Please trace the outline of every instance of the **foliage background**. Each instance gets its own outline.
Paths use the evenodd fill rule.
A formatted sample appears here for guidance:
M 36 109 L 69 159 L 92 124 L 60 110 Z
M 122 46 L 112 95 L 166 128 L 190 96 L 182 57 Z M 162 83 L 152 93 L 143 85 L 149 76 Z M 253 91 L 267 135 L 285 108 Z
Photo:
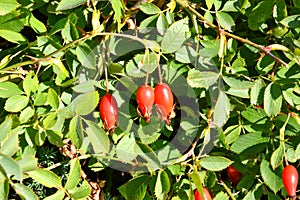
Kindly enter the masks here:
M 88 198 L 149 199 L 192 199 L 194 188 L 208 187 L 215 199 L 280 199 L 287 198 L 281 179 L 281 173 L 286 162 L 298 167 L 300 158 L 300 121 L 299 117 L 300 99 L 299 77 L 300 49 L 300 3 L 296 0 L 266 0 L 262 1 L 234 0 L 227 1 L 213 0 L 129 1 L 116 0 L 106 1 L 63 0 L 59 1 L 35 0 L 0 0 L 0 104 L 2 108 L 0 115 L 0 172 L 0 196 L 4 199 L 10 198 L 35 199 L 84 199 Z M 189 87 L 193 88 L 196 98 L 187 94 L 187 98 L 194 99 L 200 109 L 192 110 L 180 105 L 175 106 L 177 115 L 170 126 L 166 126 L 154 117 L 157 126 L 147 132 L 147 125 L 137 117 L 135 110 L 136 105 L 134 95 L 129 96 L 130 113 L 121 113 L 125 123 L 111 136 L 103 130 L 97 105 L 105 92 L 104 66 L 108 66 L 110 91 L 115 92 L 118 84 L 134 92 L 137 86 L 132 86 L 132 80 L 144 80 L 145 72 L 133 73 L 147 57 L 153 74 L 152 87 L 156 83 L 157 59 L 162 66 L 164 81 L 173 84 L 166 74 L 172 71 L 185 78 Z M 179 125 L 192 145 L 186 152 L 175 152 L 173 163 L 158 170 L 147 167 L 147 174 L 134 171 L 123 173 L 107 166 L 122 162 L 125 154 L 113 154 L 119 150 L 133 153 L 126 163 L 130 168 L 138 166 L 145 172 L 145 163 L 154 162 L 160 163 L 164 159 L 156 151 L 171 141 Z M 224 170 L 231 164 L 242 173 L 242 179 L 236 187 L 231 184 Z M 214 147 L 207 155 L 203 155 L 202 147 L 213 141 Z M 204 66 L 213 66 L 204 69 L 194 64 L 200 55 Z M 88 81 L 81 83 L 77 73 L 88 75 Z M 217 83 L 217 87 L 217 97 L 211 96 L 210 89 Z M 184 43 L 187 39 L 199 48 L 194 49 Z M 146 31 L 156 26 L 158 33 L 154 35 Z M 133 29 L 139 30 L 143 37 L 135 38 Z M 129 48 L 126 54 L 118 55 L 118 44 L 122 53 Z M 129 47 L 134 43 L 139 46 L 132 51 Z M 196 135 L 189 135 L 190 130 L 195 130 Z M 141 64 L 144 70 L 148 62 Z M 124 38 L 132 40 L 129 45 Z M 219 139 L 213 140 L 212 133 Z M 197 118 L 190 124 L 190 119 Z

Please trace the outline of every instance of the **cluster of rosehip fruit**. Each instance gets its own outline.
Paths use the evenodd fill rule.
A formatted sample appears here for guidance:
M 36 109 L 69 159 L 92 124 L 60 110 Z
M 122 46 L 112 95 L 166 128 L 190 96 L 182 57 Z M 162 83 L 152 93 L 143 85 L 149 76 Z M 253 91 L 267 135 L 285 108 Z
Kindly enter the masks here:
M 291 165 L 287 165 L 284 169 L 282 173 L 282 179 L 283 183 L 288 195 L 292 199 L 296 199 L 296 193 L 298 182 L 298 173 L 297 169 L 293 166 Z M 242 174 L 238 171 L 231 165 L 226 169 L 226 171 L 228 176 L 233 186 L 236 186 L 239 182 L 241 180 Z M 202 187 L 202 192 L 203 196 L 201 196 L 200 192 L 197 190 L 195 191 L 194 196 L 195 200 L 212 200 L 212 197 L 210 192 L 206 187 Z
M 171 118 L 175 117 L 174 108 L 174 101 L 172 92 L 169 86 L 165 83 L 158 83 L 153 90 L 152 87 L 146 84 L 140 86 L 137 91 L 136 96 L 136 100 L 138 105 L 137 109 L 137 113 L 149 124 L 152 112 L 152 106 L 155 105 L 159 118 L 164 121 L 169 125 L 171 122 Z M 109 131 L 111 134 L 118 125 L 118 106 L 115 98 L 109 93 L 101 98 L 100 105 L 100 116 L 103 123 L 104 129 Z

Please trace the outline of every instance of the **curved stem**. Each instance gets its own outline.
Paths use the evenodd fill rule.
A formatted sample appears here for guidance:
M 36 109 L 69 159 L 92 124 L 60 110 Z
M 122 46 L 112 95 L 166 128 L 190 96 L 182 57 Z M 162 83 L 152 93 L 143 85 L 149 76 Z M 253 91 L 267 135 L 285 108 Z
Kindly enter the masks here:
M 232 193 L 230 189 L 231 188 L 227 188 L 229 187 L 221 180 L 220 182 L 222 186 L 223 186 L 227 193 L 230 197 L 232 200 L 236 200 L 236 199 Z
M 148 83 L 149 76 L 150 66 L 149 67 L 150 63 L 150 57 L 149 50 L 147 47 L 145 52 L 147 55 L 147 69 L 145 81 L 145 85 L 149 84 Z
M 156 62 L 158 70 L 159 82 L 161 85 L 162 81 L 161 68 L 159 62 L 158 56 L 155 52 L 155 51 L 151 49 L 155 57 Z
M 127 38 L 137 41 L 141 43 L 146 47 L 147 47 L 147 41 L 144 40 L 135 36 L 123 34 L 106 32 L 102 32 L 102 33 L 91 34 L 87 34 L 84 36 L 67 44 L 61 48 L 49 54 L 44 57 L 40 58 L 36 58 L 32 60 L 28 61 L 20 62 L 9 66 L 0 70 L 0 74 L 2 74 L 12 69 L 27 65 L 31 65 L 36 63 L 50 60 L 54 55 L 63 51 L 67 50 L 74 45 L 82 41 L 89 39 L 91 39 L 96 36 L 107 36 L 105 35 Z
M 267 55 L 286 67 L 288 67 L 288 64 L 270 52 L 270 49 L 261 45 L 255 43 L 247 39 L 245 39 L 243 38 L 228 32 L 224 31 L 224 35 L 228 37 L 230 37 L 239 41 L 243 43 L 247 44 L 256 48 L 262 51 Z M 176 0 L 177 3 L 182 7 L 188 11 L 196 15 L 202 22 L 206 24 L 211 28 L 218 32 L 220 32 L 219 28 L 215 25 L 204 18 L 204 16 L 200 14 L 200 13 L 190 6 L 190 2 L 186 0 Z

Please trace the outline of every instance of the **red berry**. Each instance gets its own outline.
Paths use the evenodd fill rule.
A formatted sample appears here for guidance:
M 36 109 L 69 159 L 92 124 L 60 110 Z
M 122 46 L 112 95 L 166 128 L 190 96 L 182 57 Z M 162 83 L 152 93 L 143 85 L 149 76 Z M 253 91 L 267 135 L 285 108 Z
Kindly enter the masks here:
M 104 96 L 103 96 L 100 102 L 100 116 L 104 126 L 104 129 L 110 131 L 108 132 L 113 133 L 118 124 L 118 107 L 117 103 L 115 99 L 111 94 L 108 93 Z
M 160 118 L 162 120 L 166 121 L 166 125 L 167 123 L 169 125 L 171 122 L 171 118 L 175 117 L 175 114 L 173 110 L 174 108 L 174 103 L 173 96 L 172 92 L 170 88 L 167 84 L 163 83 L 158 83 L 160 84 L 157 84 L 154 90 L 155 98 L 154 103 L 156 106 L 157 111 Z
M 241 179 L 242 174 L 238 171 L 231 165 L 226 169 L 226 170 L 229 178 L 233 185 L 237 185 Z
M 292 197 L 296 196 L 296 191 L 298 183 L 298 173 L 297 169 L 293 166 L 291 165 L 287 165 L 284 169 L 282 173 L 282 179 L 283 183 L 289 197 L 290 196 Z
M 154 92 L 152 88 L 148 85 L 143 85 L 139 87 L 137 91 L 136 98 L 138 105 L 138 106 L 137 110 L 139 115 L 144 118 L 147 123 L 149 123 L 152 112 L 152 108 L 154 101 Z
M 212 198 L 210 194 L 210 193 L 207 188 L 203 187 L 202 190 L 203 188 L 202 192 L 203 190 L 203 197 L 204 197 L 203 199 L 199 191 L 197 189 L 194 194 L 195 200 L 212 200 Z

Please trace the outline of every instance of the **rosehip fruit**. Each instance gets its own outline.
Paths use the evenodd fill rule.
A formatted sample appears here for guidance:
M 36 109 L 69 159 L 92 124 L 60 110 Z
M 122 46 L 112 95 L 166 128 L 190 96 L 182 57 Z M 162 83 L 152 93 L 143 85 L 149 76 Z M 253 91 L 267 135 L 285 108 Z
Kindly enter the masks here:
M 152 107 L 154 103 L 154 92 L 152 88 L 148 85 L 143 85 L 139 87 L 137 91 L 136 98 L 138 105 L 137 111 L 140 116 L 144 118 L 144 120 L 148 123 L 150 122 L 150 118 L 152 113 Z
M 203 187 L 202 190 L 203 188 L 202 192 L 203 190 L 203 197 L 204 197 L 203 199 L 199 191 L 197 189 L 194 194 L 195 200 L 212 200 L 212 198 L 210 194 L 210 193 L 207 188 Z
M 237 185 L 241 179 L 242 174 L 238 171 L 231 165 L 226 169 L 226 171 L 228 176 L 233 185 Z
M 163 83 L 158 83 L 160 84 L 157 84 L 154 90 L 155 98 L 154 103 L 156 107 L 157 112 L 161 120 L 165 121 L 168 126 L 171 122 L 171 118 L 173 118 L 175 117 L 174 106 L 174 101 L 172 92 L 170 88 L 167 84 Z
M 107 93 L 106 95 L 101 98 L 100 105 L 100 116 L 104 126 L 104 129 L 109 131 L 109 133 L 113 133 L 115 128 L 118 126 L 118 106 L 116 100 L 111 94 Z
M 293 166 L 291 165 L 287 165 L 284 169 L 282 173 L 282 180 L 285 188 L 287 192 L 288 196 L 292 197 L 296 196 L 296 191 L 298 183 L 298 173 L 297 169 Z

